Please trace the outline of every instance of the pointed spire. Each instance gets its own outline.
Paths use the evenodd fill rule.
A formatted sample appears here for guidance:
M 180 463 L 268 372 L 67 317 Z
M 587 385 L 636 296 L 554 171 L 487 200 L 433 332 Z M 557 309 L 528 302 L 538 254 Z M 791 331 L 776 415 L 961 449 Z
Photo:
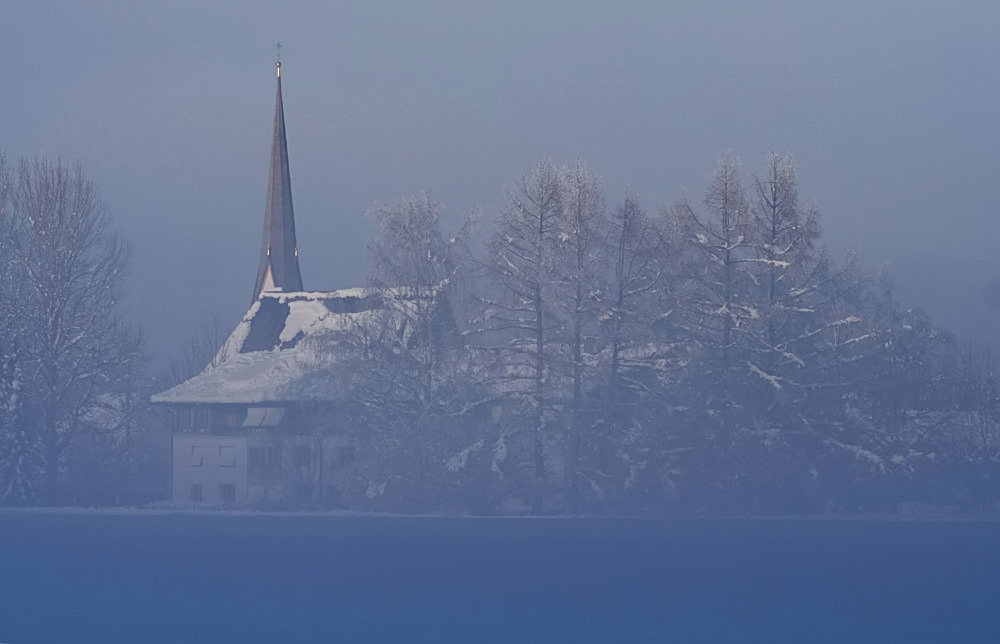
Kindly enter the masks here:
M 299 291 L 303 289 L 299 265 L 295 231 L 287 147 L 283 109 L 280 72 L 280 57 L 277 63 L 277 92 L 267 200 L 260 263 L 255 285 L 253 299 L 257 299 L 263 290 Z

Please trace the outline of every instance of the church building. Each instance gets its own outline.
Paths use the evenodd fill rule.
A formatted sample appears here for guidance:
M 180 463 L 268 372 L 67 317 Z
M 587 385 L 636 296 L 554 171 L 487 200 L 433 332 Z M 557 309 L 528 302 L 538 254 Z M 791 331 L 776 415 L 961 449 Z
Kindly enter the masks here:
M 200 374 L 152 397 L 152 402 L 165 405 L 171 421 L 171 501 L 177 505 L 212 506 L 286 506 L 290 504 L 337 505 L 340 474 L 351 457 L 351 446 L 337 424 L 345 422 L 342 406 L 344 387 L 332 368 L 338 339 L 381 305 L 378 296 L 364 289 L 323 292 L 304 292 L 299 266 L 281 88 L 281 63 L 277 62 L 277 90 L 269 177 L 260 260 L 249 310 L 212 361 Z

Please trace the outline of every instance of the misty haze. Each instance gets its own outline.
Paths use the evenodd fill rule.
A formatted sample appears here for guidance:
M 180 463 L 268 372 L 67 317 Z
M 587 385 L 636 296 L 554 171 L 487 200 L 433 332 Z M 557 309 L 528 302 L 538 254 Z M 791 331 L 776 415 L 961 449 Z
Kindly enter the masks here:
M 809 8 L 778 3 L 675 7 L 547 2 L 528 8 L 437 2 L 323 7 L 102 5 L 4 6 L 4 31 L 14 57 L 0 73 L 6 90 L 0 117 L 0 641 L 990 642 L 995 638 L 1000 492 L 1000 351 L 995 323 L 1000 291 L 993 246 L 1000 233 L 991 176 L 995 131 L 998 8 L 972 1 L 960 9 L 892 2 Z

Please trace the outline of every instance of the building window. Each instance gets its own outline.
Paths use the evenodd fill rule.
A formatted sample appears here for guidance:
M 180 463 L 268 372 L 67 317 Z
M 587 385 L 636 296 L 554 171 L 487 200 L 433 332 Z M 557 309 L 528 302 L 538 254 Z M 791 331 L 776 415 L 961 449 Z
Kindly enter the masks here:
M 190 501 L 197 503 L 201 503 L 203 499 L 202 488 L 201 484 L 196 484 L 191 486 L 190 493 Z
M 179 407 L 174 410 L 172 418 L 172 426 L 175 431 L 190 432 L 206 431 L 211 429 L 212 413 L 211 407 L 201 405 L 192 407 Z
M 251 470 L 277 472 L 281 470 L 281 448 L 272 446 L 270 447 L 249 447 L 249 466 Z
M 277 446 L 267 447 L 267 465 L 268 469 L 275 472 L 279 472 L 281 469 L 282 455 L 282 448 Z
M 198 406 L 193 409 L 193 428 L 197 430 L 206 430 L 211 428 L 211 407 Z
M 219 446 L 219 467 L 235 467 L 236 463 L 236 454 L 237 450 L 235 446 Z
M 236 492 L 234 484 L 220 484 L 218 492 L 219 496 L 219 501 L 223 503 L 234 503 L 236 499 Z
M 179 407 L 173 410 L 172 421 L 173 429 L 179 431 L 190 429 L 192 422 L 192 416 L 190 408 L 183 407 Z
M 295 465 L 299 467 L 305 467 L 311 465 L 311 448 L 308 446 L 298 446 L 295 450 Z
M 202 467 L 204 458 L 204 451 L 202 446 L 192 446 L 190 456 L 190 467 Z

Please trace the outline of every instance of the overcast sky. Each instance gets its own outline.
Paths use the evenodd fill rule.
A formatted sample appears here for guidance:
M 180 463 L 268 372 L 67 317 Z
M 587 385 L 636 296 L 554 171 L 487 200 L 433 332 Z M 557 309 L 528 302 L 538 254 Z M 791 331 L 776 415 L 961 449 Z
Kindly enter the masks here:
M 492 212 L 502 204 L 503 187 L 544 154 L 562 162 L 582 158 L 603 177 L 612 204 L 630 185 L 651 210 L 685 193 L 699 198 L 718 154 L 730 149 L 755 169 L 770 149 L 792 152 L 798 160 L 802 195 L 820 206 L 828 245 L 836 256 L 858 246 L 867 264 L 892 263 L 899 297 L 908 305 L 920 305 L 955 333 L 1000 342 L 995 321 L 1000 310 L 997 116 L 1000 108 L 1000 2 L 777 2 L 482 2 L 460 1 L 270 3 L 255 2 L 3 2 L 0 31 L 7 59 L 0 69 L 0 148 L 9 156 L 45 154 L 83 162 L 135 249 L 129 310 L 146 328 L 151 353 L 163 359 L 215 313 L 231 326 L 250 304 L 262 231 L 274 103 L 274 43 L 280 40 L 288 143 L 303 277 L 307 290 L 355 286 L 363 277 L 368 225 L 363 214 L 370 202 L 431 188 L 454 218 L 479 203 Z

